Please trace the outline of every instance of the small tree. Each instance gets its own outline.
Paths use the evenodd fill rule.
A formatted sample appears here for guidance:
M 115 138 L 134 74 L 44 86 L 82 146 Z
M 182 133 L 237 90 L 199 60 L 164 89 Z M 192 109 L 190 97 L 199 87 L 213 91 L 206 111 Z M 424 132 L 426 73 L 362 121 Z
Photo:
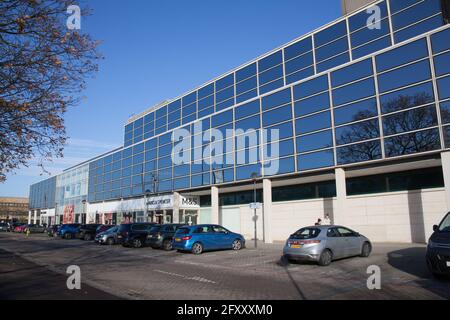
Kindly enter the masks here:
M 101 57 L 97 51 L 98 43 L 85 34 L 67 28 L 67 9 L 73 1 L 59 0 L 1 0 L 0 5 L 0 181 L 6 180 L 6 174 L 22 166 L 28 166 L 31 159 L 36 158 L 40 167 L 44 170 L 44 163 L 55 157 L 62 157 L 66 136 L 63 116 L 68 107 L 76 105 L 79 101 L 79 94 L 85 87 L 85 80 L 97 71 L 97 62 Z M 82 10 L 82 17 L 88 14 L 87 10 Z

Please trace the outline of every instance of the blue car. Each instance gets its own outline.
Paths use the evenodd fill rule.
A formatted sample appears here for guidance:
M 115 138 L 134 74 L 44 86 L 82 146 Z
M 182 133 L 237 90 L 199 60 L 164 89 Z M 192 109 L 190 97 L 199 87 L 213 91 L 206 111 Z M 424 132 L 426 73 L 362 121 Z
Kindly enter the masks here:
M 213 250 L 228 249 L 239 250 L 245 247 L 245 239 L 241 234 L 234 233 L 219 225 L 197 225 L 193 226 L 184 226 L 178 229 L 173 238 L 173 242 L 172 244 L 173 248 L 179 251 L 190 251 L 195 254 L 200 254 L 205 251 Z
M 63 224 L 59 229 L 57 233 L 59 237 L 66 239 L 69 239 L 76 238 L 76 236 L 79 232 L 79 230 L 81 226 L 81 224 Z

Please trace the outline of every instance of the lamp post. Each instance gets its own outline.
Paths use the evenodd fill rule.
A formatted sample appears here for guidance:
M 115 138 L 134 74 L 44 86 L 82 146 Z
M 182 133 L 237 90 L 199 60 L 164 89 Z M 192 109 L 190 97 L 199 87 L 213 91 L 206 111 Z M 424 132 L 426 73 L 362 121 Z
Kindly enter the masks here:
M 144 196 L 145 206 L 145 220 L 146 218 L 148 223 L 148 198 L 150 194 L 150 190 L 146 188 Z
M 87 217 L 86 203 L 86 199 L 84 199 L 82 200 L 83 208 L 83 213 L 81 215 L 81 223 L 86 223 L 84 222 L 83 221 L 83 214 Z
M 258 176 L 259 175 L 255 172 L 254 171 L 251 175 L 252 181 L 253 179 L 254 191 L 254 231 L 254 238 L 255 248 L 257 248 L 257 216 L 256 197 L 256 183 Z

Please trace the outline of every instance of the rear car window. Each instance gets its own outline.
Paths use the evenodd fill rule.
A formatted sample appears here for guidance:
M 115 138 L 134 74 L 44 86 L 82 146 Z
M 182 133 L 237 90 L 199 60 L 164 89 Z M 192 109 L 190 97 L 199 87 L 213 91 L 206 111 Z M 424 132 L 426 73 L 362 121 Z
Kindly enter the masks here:
M 177 230 L 177 234 L 189 234 L 190 230 L 189 228 L 180 228 Z
M 131 226 L 132 225 L 126 224 L 122 224 L 121 226 L 120 224 L 119 231 L 120 232 L 124 232 L 130 230 Z
M 161 230 L 161 227 L 159 226 L 155 226 L 151 228 L 150 231 L 151 232 L 157 232 Z
M 312 239 L 317 238 L 320 233 L 320 229 L 316 228 L 302 228 L 293 234 L 292 238 L 299 239 Z

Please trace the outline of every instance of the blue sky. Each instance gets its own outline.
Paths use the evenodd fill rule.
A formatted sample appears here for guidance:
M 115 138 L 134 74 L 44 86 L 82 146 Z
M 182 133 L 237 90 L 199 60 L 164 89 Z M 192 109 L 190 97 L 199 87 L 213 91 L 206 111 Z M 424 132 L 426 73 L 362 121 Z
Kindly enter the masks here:
M 102 42 L 99 49 L 105 58 L 100 64 L 99 72 L 94 79 L 90 79 L 81 104 L 69 110 L 65 116 L 67 132 L 70 139 L 65 149 L 65 157 L 47 165 L 47 169 L 53 174 L 58 174 L 64 169 L 120 146 L 123 141 L 123 127 L 127 119 L 164 100 L 174 98 L 252 59 L 338 18 L 340 14 L 340 0 L 313 1 L 301 0 L 222 0 L 166 1 L 140 0 L 125 1 L 111 0 L 89 0 L 88 5 L 94 11 L 91 16 L 82 20 L 82 32 L 86 32 Z M 28 196 L 29 185 L 46 178 L 36 166 L 18 169 L 15 174 L 10 174 L 7 181 L 0 185 L 0 196 Z

